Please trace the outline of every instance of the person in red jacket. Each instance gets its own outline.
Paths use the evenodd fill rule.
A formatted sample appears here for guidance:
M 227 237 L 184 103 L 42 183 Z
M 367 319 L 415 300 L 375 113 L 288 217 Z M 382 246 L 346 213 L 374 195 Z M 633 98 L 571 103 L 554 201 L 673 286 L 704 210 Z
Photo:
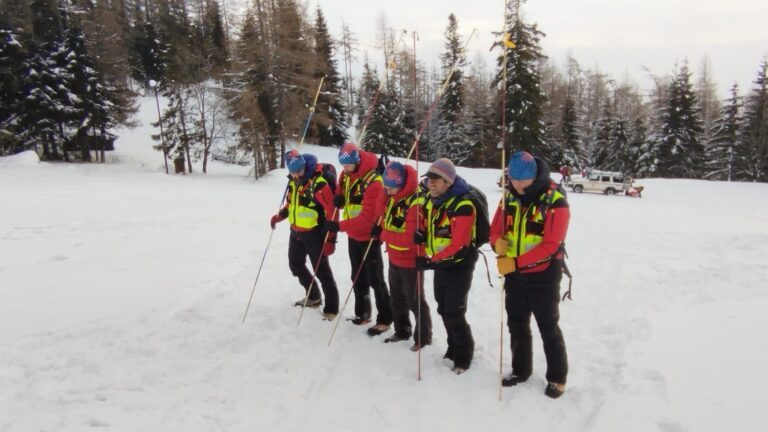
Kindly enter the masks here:
M 293 275 L 298 278 L 306 293 L 312 287 L 305 305 L 316 308 L 323 303 L 314 276 L 306 267 L 307 255 L 313 268 L 317 265 L 317 276 L 320 280 L 326 301 L 323 313 L 326 320 L 333 320 L 338 313 L 338 289 L 327 258 L 335 251 L 336 233 L 331 233 L 326 237 L 326 232 L 323 227 L 326 220 L 334 220 L 336 212 L 333 206 L 333 194 L 327 181 L 322 175 L 322 167 L 315 156 L 310 154 L 301 154 L 295 149 L 286 153 L 286 164 L 290 173 L 286 201 L 282 209 L 272 217 L 270 223 L 273 230 L 278 222 L 288 218 L 291 226 L 288 249 L 289 267 Z M 295 306 L 303 306 L 306 301 L 304 297 L 295 302 Z
M 389 261 L 388 279 L 391 297 L 391 307 L 394 319 L 395 333 L 384 342 L 396 342 L 409 339 L 412 334 L 410 312 L 413 312 L 416 320 L 414 344 L 410 349 L 415 352 L 432 342 L 432 325 L 430 311 L 423 290 L 423 273 L 415 268 L 416 256 L 424 256 L 423 248 L 414 243 L 413 238 L 419 224 L 424 226 L 424 216 L 421 210 L 425 198 L 419 186 L 417 172 L 412 166 L 390 161 L 384 172 L 383 181 L 386 194 L 385 212 L 380 224 L 372 226 L 371 236 L 377 238 L 386 244 Z
M 470 325 L 466 319 L 468 296 L 472 283 L 472 277 L 478 256 L 476 243 L 475 222 L 478 213 L 473 202 L 467 195 L 471 187 L 462 177 L 457 175 L 454 164 L 446 158 L 441 158 L 432 163 L 426 174 L 430 197 L 424 205 L 425 223 L 425 230 L 415 232 L 414 242 L 418 244 L 424 243 L 427 257 L 416 257 L 416 265 L 418 270 L 434 270 L 433 287 L 438 313 L 442 318 L 446 330 L 448 347 L 443 357 L 454 361 L 452 371 L 458 375 L 464 373 L 470 368 L 474 352 L 474 341 Z
M 354 143 L 345 143 L 339 150 L 339 161 L 343 168 L 338 184 L 333 202 L 336 207 L 343 209 L 344 218 L 341 222 L 327 221 L 325 225 L 326 229 L 332 232 L 345 232 L 348 237 L 350 258 L 355 297 L 355 318 L 351 321 L 359 326 L 371 322 L 371 311 L 370 290 L 373 289 L 378 312 L 375 325 L 368 329 L 368 334 L 374 336 L 386 332 L 392 323 L 389 294 L 383 273 L 383 261 L 381 251 L 381 241 L 370 237 L 371 228 L 379 219 L 383 212 L 383 198 L 384 193 L 381 175 L 376 170 L 378 164 L 377 155 L 360 150 Z M 355 277 L 361 267 L 363 267 L 355 282 Z
M 501 381 L 504 386 L 513 386 L 527 380 L 532 373 L 532 340 L 530 326 L 531 314 L 535 317 L 543 342 L 547 366 L 545 395 L 554 398 L 561 396 L 565 389 L 568 366 L 565 342 L 559 323 L 560 283 L 563 271 L 563 246 L 570 218 L 569 207 L 565 196 L 551 179 L 549 168 L 545 162 L 527 152 L 520 151 L 511 156 L 507 171 L 511 186 L 496 211 L 491 226 L 490 239 L 496 253 L 499 273 L 505 276 L 505 306 L 507 311 L 512 353 L 512 373 Z

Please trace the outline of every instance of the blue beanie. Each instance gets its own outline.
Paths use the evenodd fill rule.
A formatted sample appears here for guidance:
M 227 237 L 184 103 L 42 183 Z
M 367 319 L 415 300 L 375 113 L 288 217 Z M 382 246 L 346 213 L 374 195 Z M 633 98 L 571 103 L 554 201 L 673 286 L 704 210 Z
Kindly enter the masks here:
M 348 142 L 344 144 L 340 149 L 338 157 L 340 164 L 344 165 L 351 164 L 360 164 L 360 153 L 358 148 L 353 142 Z
M 527 180 L 536 178 L 537 174 L 537 164 L 534 158 L 530 153 L 523 151 L 515 152 L 510 159 L 507 169 L 507 174 L 511 180 Z
M 303 156 L 296 149 L 292 149 L 285 154 L 286 165 L 289 171 L 293 173 L 302 171 L 306 167 L 306 162 Z
M 388 164 L 384 172 L 383 181 L 385 187 L 390 188 L 401 188 L 405 185 L 406 181 L 406 170 L 404 165 L 397 161 L 393 161 Z

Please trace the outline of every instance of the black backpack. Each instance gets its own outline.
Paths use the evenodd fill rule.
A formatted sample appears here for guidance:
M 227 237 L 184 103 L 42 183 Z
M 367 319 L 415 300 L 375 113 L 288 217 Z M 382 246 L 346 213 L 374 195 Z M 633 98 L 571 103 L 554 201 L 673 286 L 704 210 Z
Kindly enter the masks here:
M 322 164 L 322 176 L 328 183 L 330 187 L 333 194 L 335 194 L 336 190 L 337 182 L 337 172 L 335 166 L 332 164 Z
M 479 248 L 484 244 L 489 243 L 490 237 L 490 224 L 487 199 L 484 193 L 479 189 L 472 185 L 468 185 L 470 189 L 464 196 L 472 202 L 476 210 L 475 227 L 475 238 L 474 247 Z

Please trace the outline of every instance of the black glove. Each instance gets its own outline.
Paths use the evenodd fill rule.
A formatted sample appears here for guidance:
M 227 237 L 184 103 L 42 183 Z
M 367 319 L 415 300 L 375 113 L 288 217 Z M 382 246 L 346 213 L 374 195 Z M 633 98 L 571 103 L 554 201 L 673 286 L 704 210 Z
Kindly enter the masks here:
M 370 237 L 373 238 L 377 239 L 379 238 L 382 231 L 382 227 L 379 225 L 373 225 L 370 232 Z
M 415 262 L 415 266 L 417 270 L 431 270 L 435 268 L 434 263 L 432 263 L 428 257 L 417 256 Z
M 345 205 L 345 197 L 342 195 L 335 195 L 333 199 L 333 205 L 337 208 L 343 208 Z
M 338 222 L 334 221 L 326 221 L 324 225 L 325 230 L 334 233 L 338 232 L 340 230 L 340 226 Z
M 419 244 L 425 244 L 426 242 L 426 234 L 422 231 L 418 230 L 414 232 L 413 239 L 414 243 L 418 245 Z

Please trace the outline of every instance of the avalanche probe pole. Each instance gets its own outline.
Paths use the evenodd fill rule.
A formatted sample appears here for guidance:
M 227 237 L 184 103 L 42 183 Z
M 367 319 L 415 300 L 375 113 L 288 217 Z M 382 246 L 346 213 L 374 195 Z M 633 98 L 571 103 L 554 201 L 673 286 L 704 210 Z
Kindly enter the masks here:
M 312 278 L 309 288 L 308 288 L 305 296 L 297 326 L 298 327 L 302 320 L 303 315 L 307 305 L 309 296 L 313 287 L 315 283 L 317 271 L 321 262 L 324 257 L 322 249 L 328 240 L 331 231 L 327 231 L 324 238 L 321 248 L 321 252 L 313 269 Z M 334 211 L 331 217 L 331 220 L 335 219 L 338 208 L 334 208 Z
M 345 301 L 337 316 L 337 317 L 341 316 L 348 303 L 355 284 L 360 275 L 365 263 L 368 254 L 375 239 L 376 238 L 372 238 L 368 243 L 367 247 L 353 279 L 352 284 L 345 299 Z M 340 319 L 336 319 L 336 323 L 328 341 L 328 346 L 330 346 L 338 327 Z M 378 225 L 381 223 L 381 218 L 380 216 L 375 224 Z
M 321 79 L 319 84 L 311 106 L 309 108 L 309 112 L 307 120 L 299 143 L 298 149 L 300 150 L 303 145 L 306 136 L 316 107 L 317 102 L 325 77 L 324 75 Z
M 275 229 L 271 229 L 267 244 L 264 251 L 254 284 L 252 290 L 241 324 L 245 322 L 250 305 L 257 285 L 266 256 L 270 246 Z M 281 200 L 281 204 L 285 199 L 287 195 L 289 187 L 286 187 L 284 194 Z
M 507 137 L 506 110 L 506 103 L 508 83 L 507 69 L 508 57 L 508 50 L 515 47 L 510 34 L 507 30 L 509 9 L 508 4 L 508 0 L 504 0 L 504 21 L 502 34 L 503 38 L 502 45 L 503 52 L 502 73 L 502 111 L 501 116 L 502 128 L 502 133 L 500 145 L 501 149 L 501 165 L 502 177 L 501 181 L 502 193 L 502 200 L 501 204 L 502 212 L 502 233 L 506 233 L 506 209 L 507 187 L 506 180 L 507 176 L 505 170 L 506 160 L 506 141 Z M 503 355 L 504 323 L 504 276 L 500 274 L 499 277 L 500 281 L 499 302 L 500 306 L 499 339 L 499 388 L 498 397 L 501 402 L 503 398 Z M 495 250 L 495 245 L 491 245 Z

